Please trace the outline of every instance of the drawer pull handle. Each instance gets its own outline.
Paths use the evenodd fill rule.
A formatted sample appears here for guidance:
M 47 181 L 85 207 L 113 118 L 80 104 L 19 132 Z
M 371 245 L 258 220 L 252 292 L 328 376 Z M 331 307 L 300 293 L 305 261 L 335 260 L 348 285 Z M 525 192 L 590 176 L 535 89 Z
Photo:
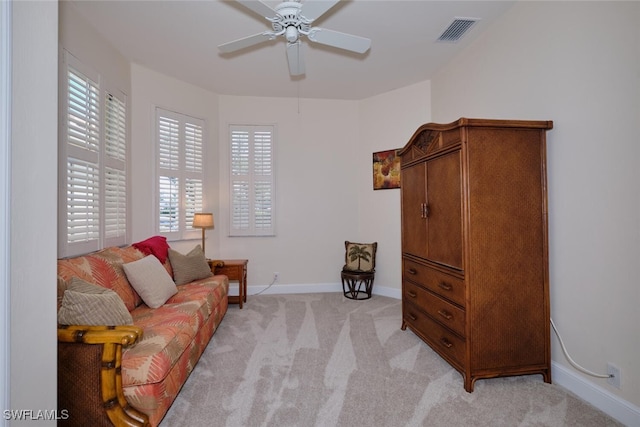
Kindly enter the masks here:
M 417 271 L 413 268 L 409 268 L 408 271 L 408 273 L 412 275 L 416 275 L 417 273 Z
M 440 315 L 444 318 L 448 320 L 450 320 L 453 318 L 452 314 L 448 312 L 445 310 L 439 310 L 438 313 Z
M 451 348 L 453 345 L 453 343 L 452 343 L 444 337 L 443 336 L 440 340 L 441 343 L 447 348 Z
M 438 286 L 442 289 L 444 290 L 451 291 L 453 287 L 452 286 L 452 285 L 446 282 L 442 281 L 440 281 Z
M 408 291 L 408 295 L 413 298 L 416 298 L 417 294 L 416 293 L 412 291 Z
M 410 313 L 408 313 L 408 316 L 411 320 L 416 321 L 417 319 L 418 318 L 414 315 Z

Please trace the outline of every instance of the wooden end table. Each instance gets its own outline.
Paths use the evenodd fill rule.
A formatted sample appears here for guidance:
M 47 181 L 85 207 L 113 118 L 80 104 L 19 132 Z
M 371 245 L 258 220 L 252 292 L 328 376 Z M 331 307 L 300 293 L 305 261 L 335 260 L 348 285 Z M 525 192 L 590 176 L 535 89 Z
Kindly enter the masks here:
M 228 260 L 224 260 L 209 260 L 209 264 L 212 272 L 217 275 L 226 275 L 230 281 L 234 280 L 238 281 L 239 291 L 239 296 L 229 296 L 229 303 L 238 303 L 241 310 L 244 304 L 247 300 L 247 269 L 248 259 L 236 259 Z

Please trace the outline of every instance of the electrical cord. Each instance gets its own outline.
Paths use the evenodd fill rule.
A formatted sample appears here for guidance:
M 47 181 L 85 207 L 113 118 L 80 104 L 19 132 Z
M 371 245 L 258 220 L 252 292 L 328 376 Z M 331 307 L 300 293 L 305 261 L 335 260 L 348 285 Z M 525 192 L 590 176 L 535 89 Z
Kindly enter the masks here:
M 554 323 L 552 318 L 550 318 L 551 325 L 559 341 L 564 354 L 568 360 L 571 365 L 575 368 L 584 373 L 598 378 L 612 378 L 615 376 L 611 374 L 605 374 L 607 375 L 595 373 L 584 368 L 577 364 L 570 356 L 567 351 L 563 341 Z
M 267 290 L 274 285 L 278 278 L 274 277 L 271 283 L 264 289 L 254 294 L 253 294 L 249 296 L 254 296 L 259 295 Z

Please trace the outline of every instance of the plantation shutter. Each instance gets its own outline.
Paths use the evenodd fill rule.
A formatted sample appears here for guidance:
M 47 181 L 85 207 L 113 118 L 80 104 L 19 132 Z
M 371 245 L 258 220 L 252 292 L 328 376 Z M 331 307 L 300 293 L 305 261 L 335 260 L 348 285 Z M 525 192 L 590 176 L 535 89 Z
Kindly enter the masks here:
M 203 200 L 203 130 L 202 125 L 194 122 L 194 120 L 188 120 L 185 124 L 185 219 L 187 228 L 191 228 L 195 212 L 202 212 Z
M 157 108 L 158 154 L 158 187 L 159 209 L 159 232 L 171 239 L 181 239 L 193 237 L 198 230 L 192 228 L 193 217 L 196 212 L 202 212 L 203 205 L 204 149 L 204 122 L 189 116 Z
M 250 229 L 250 193 L 249 189 L 250 185 L 249 160 L 249 131 L 237 129 L 231 131 L 231 213 L 231 235 L 240 235 L 248 233 Z
M 60 75 L 61 85 L 60 110 L 62 115 L 60 128 L 59 199 L 58 251 L 60 257 L 74 256 L 97 250 L 106 246 L 125 245 L 127 240 L 127 124 L 126 95 L 120 91 L 106 89 L 107 84 L 98 72 L 87 66 L 65 51 Z
M 159 183 L 159 232 L 164 234 L 179 232 L 179 207 L 180 203 L 179 184 L 179 122 L 177 118 L 172 118 L 169 112 L 159 111 L 158 116 Z
M 66 155 L 65 174 L 65 206 L 64 251 L 67 255 L 90 252 L 99 248 L 100 242 L 100 171 L 99 166 L 100 132 L 100 90 L 97 75 L 89 76 L 90 70 L 80 71 L 80 64 L 68 64 L 66 71 L 66 142 L 65 151 Z
M 127 203 L 126 190 L 127 185 L 126 170 L 126 103 L 124 94 L 115 91 L 106 94 L 105 122 L 105 144 L 104 207 L 105 246 L 112 246 L 124 245 L 126 241 L 126 230 Z
M 274 126 L 240 126 L 232 125 L 230 129 L 230 219 L 230 236 L 275 236 L 275 196 L 274 161 Z

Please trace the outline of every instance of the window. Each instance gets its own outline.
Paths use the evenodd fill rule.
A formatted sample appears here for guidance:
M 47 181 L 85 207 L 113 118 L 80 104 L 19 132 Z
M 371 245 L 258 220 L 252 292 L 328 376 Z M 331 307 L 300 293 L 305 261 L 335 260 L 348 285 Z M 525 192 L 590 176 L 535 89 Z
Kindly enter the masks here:
M 230 130 L 230 236 L 275 236 L 275 187 L 274 164 L 274 126 L 245 126 L 231 125 Z
M 127 154 L 126 129 L 126 96 L 120 91 L 106 89 L 106 83 L 97 72 L 84 65 L 65 51 L 63 80 L 64 96 L 62 100 L 64 115 L 61 140 L 60 196 L 59 256 L 71 256 L 89 252 L 108 246 L 122 245 L 126 243 L 127 225 L 127 179 L 126 158 Z
M 203 184 L 204 180 L 203 155 L 204 143 L 203 134 L 204 124 L 202 120 L 158 108 L 156 116 L 157 120 L 158 196 L 158 232 L 172 240 L 176 240 L 197 237 L 199 230 L 193 229 L 192 225 L 194 214 L 203 210 Z

